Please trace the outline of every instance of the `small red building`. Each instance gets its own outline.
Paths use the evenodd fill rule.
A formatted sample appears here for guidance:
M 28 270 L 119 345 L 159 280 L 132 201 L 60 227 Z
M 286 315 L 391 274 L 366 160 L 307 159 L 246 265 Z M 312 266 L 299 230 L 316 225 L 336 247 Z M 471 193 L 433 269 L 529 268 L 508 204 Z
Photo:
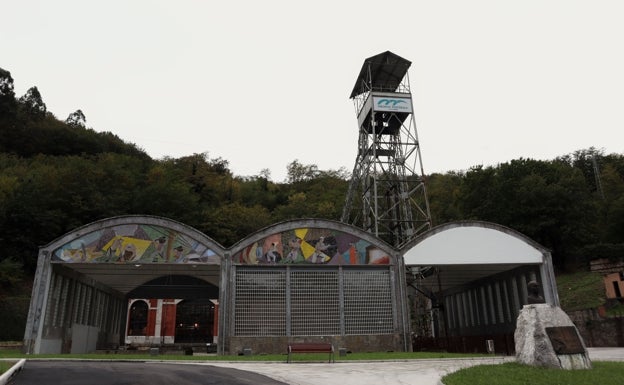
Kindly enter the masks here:
M 130 299 L 128 303 L 125 343 L 130 346 L 159 346 L 180 344 L 217 343 L 218 337 L 218 301 L 201 299 L 193 300 L 171 299 Z
M 591 260 L 591 271 L 602 274 L 605 287 L 606 299 L 622 299 L 624 292 L 624 262 L 612 262 L 605 258 Z

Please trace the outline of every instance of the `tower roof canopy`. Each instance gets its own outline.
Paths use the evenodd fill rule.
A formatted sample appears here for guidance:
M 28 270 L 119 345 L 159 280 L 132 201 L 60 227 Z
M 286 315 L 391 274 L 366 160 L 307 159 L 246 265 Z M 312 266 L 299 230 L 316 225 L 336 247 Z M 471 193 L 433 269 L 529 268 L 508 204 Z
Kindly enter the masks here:
M 411 62 L 389 51 L 365 59 L 351 94 L 350 97 L 351 98 L 371 90 L 367 87 L 372 87 L 373 90 L 383 90 L 392 91 L 396 90 L 409 69 Z M 369 77 L 369 69 L 370 71 L 370 80 L 372 84 L 368 85 Z

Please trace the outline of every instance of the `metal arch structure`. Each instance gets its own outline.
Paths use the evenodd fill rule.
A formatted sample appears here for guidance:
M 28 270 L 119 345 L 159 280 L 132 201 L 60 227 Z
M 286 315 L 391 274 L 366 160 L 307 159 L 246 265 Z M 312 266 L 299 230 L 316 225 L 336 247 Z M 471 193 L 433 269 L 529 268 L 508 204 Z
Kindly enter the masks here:
M 360 227 L 391 244 L 399 248 L 408 243 L 419 234 L 430 229 L 432 224 L 419 143 L 414 117 L 408 72 L 411 62 L 387 50 L 365 60 L 350 96 L 354 102 L 359 131 L 357 156 L 343 210 L 341 221 Z
M 127 215 L 100 220 L 75 229 L 40 248 L 24 338 L 23 352 L 30 354 L 75 352 L 82 353 L 125 343 L 128 318 L 128 301 L 137 298 L 158 301 L 165 299 L 193 300 L 198 299 L 216 300 L 219 296 L 221 265 L 225 249 L 206 235 L 191 227 L 171 219 L 146 215 Z M 170 336 L 158 334 L 165 329 L 152 336 L 161 342 Z M 150 311 L 158 314 L 159 308 L 150 306 Z M 156 331 L 156 317 L 152 317 L 152 325 Z M 175 317 L 168 320 L 175 325 Z

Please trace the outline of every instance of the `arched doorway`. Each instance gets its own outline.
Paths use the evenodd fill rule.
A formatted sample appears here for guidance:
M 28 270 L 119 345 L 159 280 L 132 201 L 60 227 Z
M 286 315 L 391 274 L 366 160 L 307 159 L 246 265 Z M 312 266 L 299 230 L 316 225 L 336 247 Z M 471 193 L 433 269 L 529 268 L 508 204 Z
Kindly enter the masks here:
M 176 308 L 176 320 L 175 339 L 176 343 L 212 343 L 213 339 L 215 304 L 209 299 L 202 299 L 185 300 L 179 303 Z
M 148 317 L 148 305 L 145 301 L 139 300 L 131 304 L 129 315 L 128 330 L 128 336 L 145 336 Z

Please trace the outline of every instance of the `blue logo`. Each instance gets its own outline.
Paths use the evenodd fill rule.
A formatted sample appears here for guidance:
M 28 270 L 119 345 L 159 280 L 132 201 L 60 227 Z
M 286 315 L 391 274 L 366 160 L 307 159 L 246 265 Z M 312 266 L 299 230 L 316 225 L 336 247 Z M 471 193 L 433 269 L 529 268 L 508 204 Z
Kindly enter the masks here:
M 383 107 L 389 107 L 396 108 L 400 107 L 398 105 L 402 103 L 406 103 L 406 101 L 401 99 L 380 99 L 377 103 L 378 106 Z

